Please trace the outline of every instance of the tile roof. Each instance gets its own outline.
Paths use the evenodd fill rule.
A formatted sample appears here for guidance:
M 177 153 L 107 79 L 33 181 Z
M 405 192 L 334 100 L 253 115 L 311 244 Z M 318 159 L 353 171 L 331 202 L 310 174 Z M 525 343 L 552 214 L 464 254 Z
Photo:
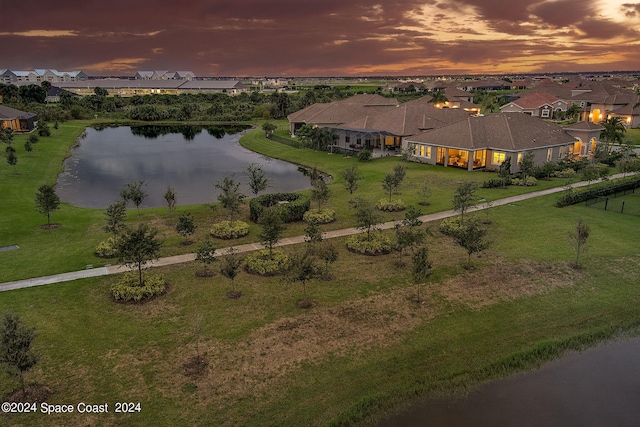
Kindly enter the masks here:
M 408 142 L 420 142 L 432 145 L 456 148 L 468 150 L 489 149 L 495 149 L 509 151 L 521 151 L 566 144 L 574 142 L 575 138 L 569 135 L 559 126 L 529 115 L 518 113 L 497 113 L 484 116 L 473 116 L 461 121 L 408 138 Z
M 398 104 L 397 100 L 393 98 L 386 98 L 376 94 L 360 94 L 338 101 L 327 103 L 317 103 L 289 115 L 288 118 L 290 122 L 303 122 L 309 124 L 342 124 L 353 121 L 371 114 L 377 114 L 390 109 L 396 108 Z
M 381 113 L 377 114 L 368 115 L 352 122 L 347 122 L 343 125 L 350 128 L 373 129 L 381 131 L 385 131 L 398 136 L 415 135 L 422 132 L 427 129 L 431 129 L 438 128 L 457 121 L 463 120 L 469 116 L 469 113 L 461 109 L 440 109 L 428 103 L 404 103 L 395 108 L 390 109 Z
M 539 108 L 545 105 L 551 105 L 561 99 L 547 92 L 534 92 L 511 102 L 512 103 L 524 109 L 534 109 Z

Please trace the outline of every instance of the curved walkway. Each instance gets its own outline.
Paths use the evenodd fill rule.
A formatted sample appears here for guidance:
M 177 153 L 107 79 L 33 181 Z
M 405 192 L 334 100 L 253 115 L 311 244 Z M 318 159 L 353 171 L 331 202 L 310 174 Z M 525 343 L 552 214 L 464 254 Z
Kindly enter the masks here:
M 111 275 L 129 271 L 128 267 L 121 265 L 117 265 L 83 270 L 4 283 L 0 283 L 0 291 L 5 291 L 75 280 L 85 278 Z M 548 189 L 492 201 L 490 207 L 499 206 L 563 191 L 566 187 L 556 187 Z M 190 262 L 195 260 L 195 254 L 192 253 L 162 258 L 150 263 L 154 267 Z M 355 227 L 325 232 L 323 236 L 325 239 L 341 237 L 360 233 Z M 425 223 L 439 220 L 457 215 L 453 210 L 448 210 L 419 217 Z M 264 248 L 260 243 L 251 243 L 242 245 L 234 246 L 238 253 L 255 251 Z M 304 236 L 284 237 L 276 246 L 287 246 L 304 242 Z M 389 229 L 394 227 L 397 221 L 380 224 L 379 229 Z M 573 188 L 587 186 L 589 182 L 584 181 L 572 184 Z M 470 210 L 471 212 L 490 208 L 485 205 L 478 205 Z M 221 248 L 215 252 L 222 254 L 230 248 Z M 622 178 L 623 174 L 612 175 L 612 178 Z

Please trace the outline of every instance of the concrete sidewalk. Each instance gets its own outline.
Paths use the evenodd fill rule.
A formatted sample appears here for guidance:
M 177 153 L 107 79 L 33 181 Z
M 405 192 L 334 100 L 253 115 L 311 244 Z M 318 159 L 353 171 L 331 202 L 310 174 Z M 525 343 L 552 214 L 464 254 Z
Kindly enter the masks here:
M 10 282 L 0 283 L 0 292 L 5 291 L 44 285 L 75 280 L 85 278 L 109 275 L 130 271 L 125 265 L 111 266 L 84 270 Z M 533 198 L 564 191 L 564 187 L 557 187 L 549 189 L 500 199 L 491 202 L 491 207 L 506 205 Z M 195 260 L 195 253 L 161 258 L 149 264 L 155 267 L 191 262 Z M 421 216 L 419 220 L 428 223 L 457 215 L 453 210 L 449 210 Z M 326 239 L 341 237 L 360 233 L 356 227 L 325 232 L 323 236 Z M 232 247 L 239 253 L 243 253 L 263 249 L 261 243 L 250 243 Z M 297 244 L 304 242 L 304 236 L 284 237 L 276 246 L 280 247 Z M 398 221 L 380 224 L 379 229 L 392 229 Z M 486 209 L 490 206 L 480 204 L 468 212 L 472 212 Z M 573 188 L 588 186 L 588 181 L 572 184 Z M 222 255 L 231 248 L 229 247 L 216 250 L 216 255 Z M 624 174 L 617 174 L 610 178 L 622 178 Z

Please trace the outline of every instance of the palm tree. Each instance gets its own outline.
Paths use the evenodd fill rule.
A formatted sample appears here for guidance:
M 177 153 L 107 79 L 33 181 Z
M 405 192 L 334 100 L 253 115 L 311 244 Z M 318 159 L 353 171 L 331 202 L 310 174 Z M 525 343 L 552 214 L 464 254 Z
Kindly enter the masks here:
M 605 128 L 602 132 L 601 130 L 600 138 L 605 144 L 604 148 L 606 154 L 610 154 L 611 146 L 614 144 L 621 144 L 623 140 L 624 135 L 626 132 L 626 128 L 623 123 L 619 117 L 610 117 L 604 120 L 599 123 Z

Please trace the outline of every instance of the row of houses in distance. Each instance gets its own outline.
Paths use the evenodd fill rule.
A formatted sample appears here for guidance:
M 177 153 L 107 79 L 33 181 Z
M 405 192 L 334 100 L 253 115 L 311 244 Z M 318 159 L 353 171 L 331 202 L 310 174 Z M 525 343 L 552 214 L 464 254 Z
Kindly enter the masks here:
M 37 69 L 26 71 L 20 71 L 5 69 L 0 69 L 0 83 L 9 84 L 27 83 L 36 84 L 46 81 L 53 83 L 86 81 L 90 77 L 82 71 L 58 71 L 54 69 Z

